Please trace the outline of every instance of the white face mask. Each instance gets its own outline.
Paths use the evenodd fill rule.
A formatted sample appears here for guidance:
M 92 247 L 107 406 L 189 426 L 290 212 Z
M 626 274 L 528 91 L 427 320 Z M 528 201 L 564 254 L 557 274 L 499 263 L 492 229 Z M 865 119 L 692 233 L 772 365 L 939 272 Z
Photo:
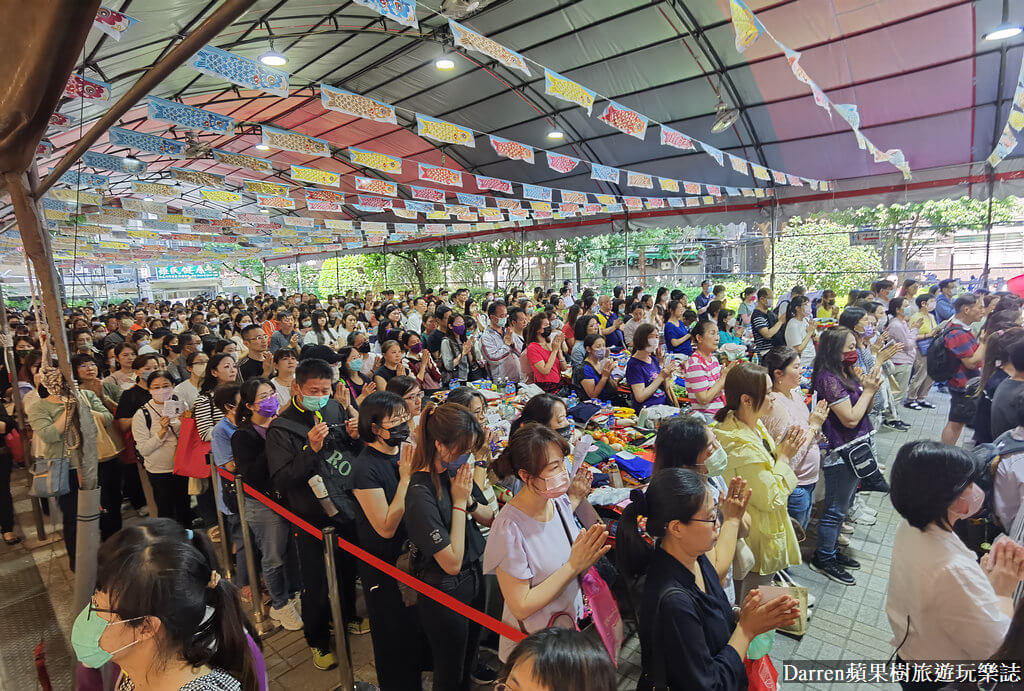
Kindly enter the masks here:
M 731 318 L 726 321 L 728 328 L 733 328 L 737 325 L 737 320 L 735 318 Z
M 650 338 L 648 341 L 647 351 L 648 350 L 652 352 L 656 350 L 659 345 L 659 338 Z
M 173 394 L 173 389 L 167 388 L 162 388 L 160 389 L 156 389 L 150 392 L 150 394 L 153 400 L 158 403 L 163 403 L 169 400 Z

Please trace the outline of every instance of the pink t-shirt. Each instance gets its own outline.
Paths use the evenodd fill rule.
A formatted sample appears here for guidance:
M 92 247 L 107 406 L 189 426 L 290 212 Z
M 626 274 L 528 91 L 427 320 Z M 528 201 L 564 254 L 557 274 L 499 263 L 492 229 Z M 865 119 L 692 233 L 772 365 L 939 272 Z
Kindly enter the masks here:
M 713 387 L 721 377 L 721 365 L 717 358 L 712 355 L 709 359 L 705 359 L 701 353 L 695 350 L 686 363 L 684 373 L 687 392 L 693 392 L 704 391 Z M 691 408 L 698 412 L 713 415 L 725 405 L 725 394 L 721 392 L 704 407 L 697 406 L 695 398 Z
M 534 382 L 557 383 L 561 381 L 561 374 L 557 358 L 550 371 L 546 374 L 542 374 L 536 364 L 546 362 L 551 356 L 551 351 L 537 342 L 533 342 L 528 345 L 526 351 L 527 357 L 532 366 L 534 378 Z
M 778 392 L 770 392 L 768 397 L 769 411 L 760 420 L 778 444 L 789 427 L 795 425 L 805 430 L 809 429 L 809 420 L 810 412 L 799 389 L 795 389 L 788 397 Z M 809 439 L 793 458 L 789 459 L 789 463 L 801 486 L 816 483 L 819 477 L 820 459 L 820 452 L 816 439 Z

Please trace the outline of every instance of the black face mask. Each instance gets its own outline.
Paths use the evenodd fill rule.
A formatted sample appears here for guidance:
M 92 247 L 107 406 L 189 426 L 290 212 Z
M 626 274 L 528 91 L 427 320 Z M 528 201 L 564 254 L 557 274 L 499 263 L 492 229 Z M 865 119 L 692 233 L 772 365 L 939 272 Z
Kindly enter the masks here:
M 549 339 L 551 335 L 552 331 L 552 327 L 548 326 L 550 327 L 547 327 L 543 330 L 542 335 L 546 338 L 544 339 Z
M 410 436 L 410 428 L 408 422 L 404 422 L 394 427 L 393 427 L 388 430 L 390 435 L 388 439 L 382 441 L 389 446 L 395 448 L 408 440 Z
M 368 354 L 370 351 L 370 347 L 369 343 L 364 343 L 363 345 L 358 348 L 359 353 Z
M 570 440 L 572 435 L 573 429 L 573 425 L 569 424 L 564 427 L 554 430 L 561 435 L 566 441 Z

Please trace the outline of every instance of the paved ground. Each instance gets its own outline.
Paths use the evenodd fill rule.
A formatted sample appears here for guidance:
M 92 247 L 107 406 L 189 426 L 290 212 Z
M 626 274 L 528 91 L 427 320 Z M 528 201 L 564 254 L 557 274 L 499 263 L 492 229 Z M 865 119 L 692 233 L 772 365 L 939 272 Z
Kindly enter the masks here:
M 777 666 L 788 659 L 885 660 L 891 655 L 890 632 L 884 608 L 892 540 L 898 521 L 887 496 L 870 494 L 867 502 L 879 512 L 877 525 L 857 528 L 851 539 L 852 553 L 863 565 L 856 573 L 857 585 L 849 587 L 833 583 L 803 565 L 793 568 L 793 576 L 818 599 L 806 635 L 799 639 L 778 635 L 771 655 Z M 38 688 L 31 651 L 40 640 L 45 641 L 48 665 L 55 689 L 71 689 L 70 626 L 74 616 L 69 607 L 73 579 L 61 541 L 49 545 L 8 547 L 0 544 L 0 688 L 21 691 Z M 300 632 L 275 631 L 264 639 L 266 662 L 273 690 L 325 691 L 338 685 L 338 674 L 316 670 Z M 903 411 L 905 420 L 913 426 L 908 432 L 883 431 L 877 436 L 881 461 L 889 465 L 902 444 L 915 439 L 938 439 L 944 423 L 948 397 L 933 392 L 930 399 L 941 407 L 934 411 Z M 356 680 L 375 682 L 369 635 L 350 638 Z M 620 661 L 621 689 L 634 689 L 639 673 L 639 649 L 635 638 L 627 641 Z M 17 471 L 12 482 L 22 533 L 34 536 L 24 474 Z M 814 541 L 813 528 L 804 545 L 805 558 L 809 557 Z M 786 684 L 786 688 L 826 689 L 827 685 Z M 850 689 L 850 685 L 833 684 L 836 689 Z M 859 684 L 857 688 L 875 688 L 867 684 Z

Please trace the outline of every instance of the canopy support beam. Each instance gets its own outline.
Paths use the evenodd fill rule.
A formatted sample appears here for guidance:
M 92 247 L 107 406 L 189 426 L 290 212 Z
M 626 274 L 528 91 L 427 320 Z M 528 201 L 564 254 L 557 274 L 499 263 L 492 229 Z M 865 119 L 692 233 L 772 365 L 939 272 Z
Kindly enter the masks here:
M 254 4 L 257 0 L 224 0 L 223 4 L 194 31 L 185 38 L 163 58 L 145 72 L 119 101 L 111 107 L 57 164 L 50 174 L 33 188 L 33 194 L 38 200 L 76 162 L 113 125 L 175 70 L 239 17 Z

